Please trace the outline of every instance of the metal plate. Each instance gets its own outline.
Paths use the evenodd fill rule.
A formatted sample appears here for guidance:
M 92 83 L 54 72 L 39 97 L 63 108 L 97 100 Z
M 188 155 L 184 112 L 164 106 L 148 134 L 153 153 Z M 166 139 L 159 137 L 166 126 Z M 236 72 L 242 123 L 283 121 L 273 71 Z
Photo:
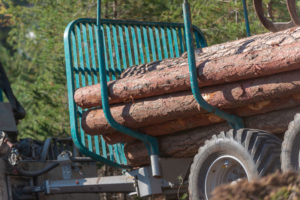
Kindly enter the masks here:
M 15 119 L 13 114 L 11 105 L 8 103 L 1 103 L 0 101 L 0 131 L 15 132 L 17 132 L 17 128 Z

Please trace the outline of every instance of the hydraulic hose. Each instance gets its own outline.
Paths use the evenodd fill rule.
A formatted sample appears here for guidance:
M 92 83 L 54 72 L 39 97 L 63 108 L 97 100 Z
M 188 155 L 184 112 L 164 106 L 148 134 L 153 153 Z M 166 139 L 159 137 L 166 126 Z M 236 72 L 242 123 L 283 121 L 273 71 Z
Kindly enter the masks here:
M 32 171 L 27 171 L 22 169 L 21 167 L 17 167 L 17 170 L 20 175 L 30 177 L 36 177 L 46 173 L 59 166 L 59 163 L 50 163 L 52 164 L 48 164 L 47 166 L 40 170 Z
M 51 144 L 52 138 L 50 137 L 51 138 L 47 138 L 47 139 L 44 143 L 42 151 L 40 160 L 42 161 L 46 161 L 49 150 L 49 148 Z

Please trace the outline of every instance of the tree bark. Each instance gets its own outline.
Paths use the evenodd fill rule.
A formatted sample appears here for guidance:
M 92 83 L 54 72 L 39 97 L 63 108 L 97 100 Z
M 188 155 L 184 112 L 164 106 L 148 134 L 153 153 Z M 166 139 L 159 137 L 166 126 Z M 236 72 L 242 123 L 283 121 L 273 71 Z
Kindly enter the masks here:
M 208 113 L 200 114 L 202 113 L 185 118 L 181 118 L 173 120 L 163 123 L 141 128 L 137 130 L 145 134 L 153 136 L 161 136 L 174 133 L 181 131 L 188 130 L 202 126 L 208 126 L 214 124 L 220 123 L 226 121 L 213 114 Z M 299 94 L 293 95 L 283 98 L 262 101 L 234 109 L 229 110 L 225 110 L 226 112 L 238 115 L 238 116 L 245 117 L 262 114 L 269 112 L 274 111 L 300 106 L 300 96 Z M 105 141 L 110 144 L 123 143 L 127 143 L 135 141 L 135 139 L 124 134 L 116 131 L 116 132 L 108 134 L 104 136 Z
M 219 108 L 226 109 L 232 109 L 256 102 L 278 98 L 300 93 L 300 71 L 293 71 L 265 77 L 212 87 L 204 88 L 202 90 L 204 99 L 210 104 Z M 208 113 L 202 108 L 201 108 L 194 98 L 191 92 L 181 92 L 178 93 L 145 99 L 130 103 L 114 106 L 111 108 L 111 112 L 116 121 L 121 124 L 131 128 L 140 128 L 162 123 L 181 118 L 186 118 L 201 113 Z M 93 135 L 98 134 L 103 134 L 103 135 L 114 132 L 116 131 L 107 123 L 102 109 L 96 109 L 94 110 L 90 110 L 84 113 L 82 119 L 82 127 L 85 131 L 85 132 Z
M 205 140 L 209 139 L 214 135 L 218 134 L 222 131 L 226 131 L 231 128 L 225 123 L 220 124 L 206 127 L 202 127 L 192 130 L 188 131 L 184 131 L 177 134 L 164 136 L 159 138 L 159 142 L 160 152 L 162 157 L 167 157 L 180 158 L 193 157 L 201 146 L 204 145 Z M 271 112 L 265 114 L 248 117 L 245 120 L 245 124 L 248 128 L 264 130 L 274 134 L 281 134 L 285 132 L 288 126 L 289 122 L 293 120 L 295 114 L 300 112 L 300 107 L 292 107 L 294 108 L 287 109 Z M 125 144 L 125 154 L 131 166 L 140 166 L 150 164 L 148 155 L 147 150 L 143 143 L 139 142 L 133 142 L 135 143 Z
M 203 49 L 203 53 L 196 52 L 197 64 L 199 80 L 199 86 L 202 87 L 264 76 L 300 68 L 300 49 L 299 45 L 300 35 L 300 29 L 295 29 L 276 33 L 270 33 L 241 40 L 213 46 Z M 188 65 L 185 53 L 181 58 L 169 59 L 132 67 L 123 72 L 120 80 L 109 82 L 108 85 L 111 104 L 131 101 L 138 99 L 165 94 L 188 90 L 190 89 Z M 97 106 L 101 106 L 101 97 L 100 84 L 78 89 L 75 93 L 74 97 L 76 104 L 84 108 L 89 108 Z

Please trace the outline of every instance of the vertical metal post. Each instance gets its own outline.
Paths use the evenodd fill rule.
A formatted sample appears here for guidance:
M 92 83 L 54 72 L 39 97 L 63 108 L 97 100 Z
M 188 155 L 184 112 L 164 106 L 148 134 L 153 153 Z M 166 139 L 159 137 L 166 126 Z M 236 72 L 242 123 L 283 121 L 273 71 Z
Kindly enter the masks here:
M 248 18 L 248 14 L 246 0 L 242 0 L 244 13 L 245 24 L 246 28 L 246 32 L 247 36 L 251 36 L 249 22 Z
M 100 82 L 101 92 L 102 108 L 106 119 L 109 124 L 115 129 L 127 135 L 131 136 L 140 140 L 144 142 L 149 152 L 151 159 L 152 175 L 155 177 L 160 177 L 161 175 L 159 165 L 159 151 L 158 142 L 156 138 L 148 135 L 146 135 L 130 129 L 116 122 L 111 113 L 110 109 L 108 91 L 106 72 L 105 64 L 103 35 L 101 27 L 101 0 L 98 0 L 97 11 L 97 33 L 98 41 L 97 46 L 99 69 Z
M 212 106 L 204 100 L 201 94 L 198 84 L 195 56 L 194 48 L 194 44 L 192 34 L 192 26 L 190 10 L 190 6 L 188 2 L 188 0 L 184 0 L 183 6 L 184 22 L 187 48 L 188 58 L 190 76 L 191 88 L 193 94 L 196 100 L 202 108 L 209 112 L 213 113 L 225 120 L 235 129 L 239 129 L 244 127 L 243 122 L 243 121 L 240 117 L 226 113 Z
M 98 30 L 100 30 L 100 26 L 101 12 L 101 0 L 98 0 L 97 5 L 97 26 Z

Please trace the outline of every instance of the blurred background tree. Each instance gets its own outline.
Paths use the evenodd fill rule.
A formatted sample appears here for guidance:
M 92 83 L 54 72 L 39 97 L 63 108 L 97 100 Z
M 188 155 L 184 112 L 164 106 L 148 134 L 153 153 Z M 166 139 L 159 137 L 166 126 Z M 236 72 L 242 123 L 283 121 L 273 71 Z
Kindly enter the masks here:
M 0 0 L 0 57 L 5 67 L 15 93 L 27 112 L 27 116 L 18 126 L 21 137 L 31 137 L 37 139 L 43 139 L 48 136 L 69 136 L 69 126 L 65 72 L 63 41 L 64 29 L 71 20 L 82 17 L 96 17 L 96 0 Z M 242 4 L 241 0 L 190 0 L 192 12 L 193 24 L 201 28 L 205 35 L 210 45 L 240 38 L 246 36 Z M 102 16 L 106 18 L 131 19 L 136 20 L 151 21 L 183 22 L 181 4 L 183 0 L 102 0 Z M 248 1 L 249 19 L 252 34 L 267 32 L 260 24 L 252 8 L 252 1 Z M 282 8 L 282 2 L 278 0 L 272 0 L 273 7 Z M 282 12 L 273 12 L 276 19 L 284 17 L 277 15 Z M 263 0 L 266 7 L 270 4 L 270 0 Z

